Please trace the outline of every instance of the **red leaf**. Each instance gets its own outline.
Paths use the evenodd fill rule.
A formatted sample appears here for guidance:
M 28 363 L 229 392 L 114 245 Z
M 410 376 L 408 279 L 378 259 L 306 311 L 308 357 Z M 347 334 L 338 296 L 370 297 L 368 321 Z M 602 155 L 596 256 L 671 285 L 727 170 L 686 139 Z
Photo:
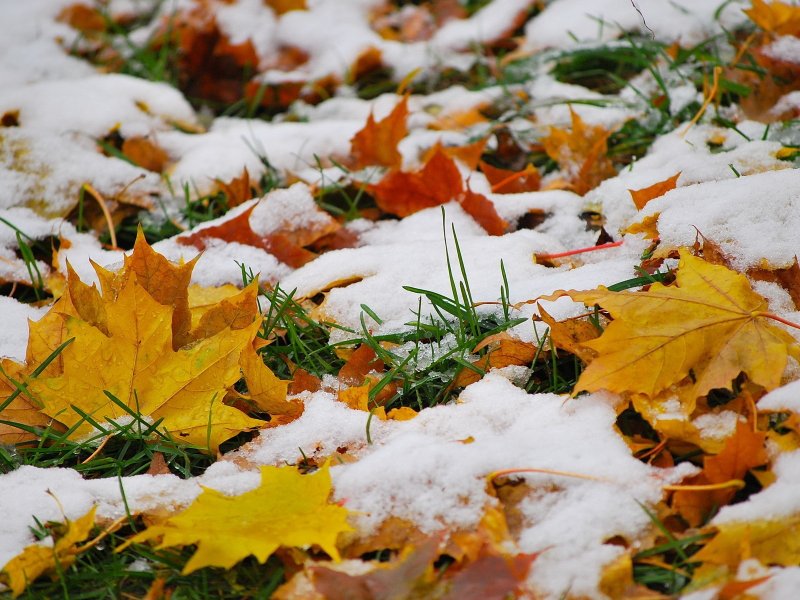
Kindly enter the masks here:
M 369 165 L 378 165 L 393 168 L 399 168 L 402 163 L 402 157 L 397 148 L 398 142 L 408 134 L 406 119 L 408 114 L 407 97 L 403 97 L 388 116 L 381 120 L 376 122 L 371 113 L 365 126 L 351 138 L 351 153 L 354 158 L 354 168 L 362 168 Z

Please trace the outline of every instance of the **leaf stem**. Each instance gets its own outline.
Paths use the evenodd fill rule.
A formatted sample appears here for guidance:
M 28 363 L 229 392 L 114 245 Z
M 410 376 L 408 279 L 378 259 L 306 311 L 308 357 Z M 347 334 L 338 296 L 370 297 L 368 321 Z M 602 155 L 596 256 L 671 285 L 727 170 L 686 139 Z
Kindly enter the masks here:
M 607 479 L 584 474 L 575 473 L 566 471 L 536 468 L 511 468 L 507 469 L 503 469 L 492 472 L 487 477 L 491 482 L 498 477 L 518 473 L 535 473 L 570 477 L 595 481 L 608 481 Z
M 734 479 L 723 482 L 714 484 L 690 485 L 668 485 L 663 487 L 664 490 L 669 491 L 687 491 L 691 492 L 698 491 L 711 491 L 729 488 L 732 487 L 739 489 L 743 488 L 745 486 L 745 482 L 740 479 Z
M 772 313 L 761 311 L 756 311 L 754 315 L 765 317 L 776 321 L 796 329 L 800 329 L 800 324 L 790 321 Z
M 536 254 L 534 255 L 537 260 L 548 260 L 570 256 L 600 250 L 621 246 L 624 240 L 620 240 L 615 242 L 609 242 L 604 244 L 571 250 L 559 253 L 545 254 Z

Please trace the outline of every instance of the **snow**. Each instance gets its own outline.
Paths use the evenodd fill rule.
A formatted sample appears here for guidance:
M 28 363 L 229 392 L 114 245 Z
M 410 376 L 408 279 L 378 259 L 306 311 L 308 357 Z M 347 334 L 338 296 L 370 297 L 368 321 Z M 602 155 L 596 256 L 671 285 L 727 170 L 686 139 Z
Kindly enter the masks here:
M 102 71 L 67 53 L 78 35 L 56 17 L 72 0 L 7 1 L 0 10 L 0 115 L 18 113 L 18 123 L 0 126 L 0 284 L 30 283 L 30 273 L 18 250 L 17 228 L 25 240 L 61 240 L 54 264 L 35 263 L 45 281 L 65 272 L 67 260 L 86 283 L 98 282 L 90 260 L 113 270 L 121 265 L 125 252 L 101 244 L 94 234 L 80 232 L 64 218 L 78 206 L 80 187 L 89 182 L 109 203 L 129 203 L 133 211 L 155 208 L 148 219 L 172 219 L 193 234 L 252 209 L 250 225 L 257 234 L 322 229 L 333 221 L 314 201 L 320 187 L 337 182 L 371 182 L 383 175 L 381 167 L 347 172 L 350 141 L 371 114 L 381 120 L 402 98 L 394 93 L 363 101 L 351 86 L 353 64 L 366 51 L 375 49 L 396 80 L 412 74 L 417 82 L 434 82 L 445 65 L 465 71 L 478 59 L 472 49 L 508 35 L 532 4 L 529 0 L 497 0 L 468 18 L 451 20 L 425 41 L 406 43 L 381 37 L 374 24 L 380 0 L 309 0 L 307 9 L 278 15 L 261 0 L 211 0 L 219 27 L 232 43 L 252 42 L 260 61 L 262 83 L 339 81 L 330 98 L 315 105 L 299 101 L 271 121 L 197 113 L 182 93 L 168 85 Z M 663 500 L 663 488 L 697 472 L 688 462 L 665 470 L 635 459 L 614 426 L 621 398 L 602 392 L 575 397 L 527 393 L 513 384 L 527 377 L 526 366 L 496 369 L 463 391 L 456 402 L 423 410 L 412 421 L 381 421 L 336 400 L 338 381 L 327 376 L 321 391 L 299 395 L 306 409 L 295 422 L 262 430 L 256 439 L 213 464 L 203 475 L 183 481 L 171 474 L 84 480 L 76 470 L 23 467 L 0 476 L 0 566 L 34 540 L 29 528 L 39 521 L 79 517 L 95 504 L 103 520 L 133 512 L 177 510 L 188 505 L 205 485 L 235 495 L 259 484 L 258 466 L 293 464 L 305 457 L 331 458 L 335 498 L 352 511 L 361 536 L 368 536 L 390 515 L 408 519 L 426 533 L 446 528 L 475 529 L 486 507 L 499 504 L 486 490 L 486 477 L 501 469 L 538 469 L 546 472 L 516 474 L 531 489 L 517 507 L 524 525 L 516 541 L 519 551 L 539 553 L 526 584 L 542 598 L 603 597 L 597 587 L 604 568 L 628 550 L 608 540 L 623 538 L 634 552 L 652 541 L 653 526 L 645 510 Z M 526 319 L 511 334 L 531 343 L 545 334 L 533 300 L 560 290 L 591 289 L 633 278 L 649 242 L 624 230 L 648 217 L 657 218 L 661 254 L 694 244 L 698 232 L 718 245 L 738 271 L 788 267 L 800 252 L 800 177 L 794 163 L 778 158 L 784 145 L 797 144 L 797 131 L 748 120 L 725 108 L 736 118 L 738 131 L 713 125 L 708 117 L 657 137 L 647 154 L 582 197 L 559 188 L 516 194 L 494 194 L 484 176 L 461 167 L 473 190 L 485 194 L 512 229 L 504 236 L 490 236 L 456 202 L 424 210 L 403 219 L 355 220 L 345 226 L 359 235 L 356 247 L 331 251 L 295 270 L 262 249 L 237 242 L 208 239 L 191 280 L 206 287 L 242 283 L 242 269 L 258 274 L 262 283 L 281 286 L 301 301 L 325 294 L 317 315 L 336 322 L 332 343 L 360 335 L 363 319 L 374 335 L 404 331 L 412 320 L 436 316 L 431 302 L 403 285 L 450 296 L 451 276 L 460 281 L 459 252 L 480 314 L 496 313 L 506 272 L 512 316 Z M 710 0 L 553 0 L 525 24 L 525 52 L 553 48 L 530 63 L 526 83 L 470 89 L 457 85 L 429 94 L 408 96 L 410 134 L 399 144 L 405 170 L 419 167 L 422 154 L 437 142 L 459 146 L 505 126 L 524 144 L 538 144 L 550 126 L 568 126 L 571 108 L 589 124 L 617 130 L 629 119 L 653 120 L 652 108 L 630 88 L 612 95 L 557 81 L 548 71 L 561 49 L 588 47 L 632 31 L 684 46 L 744 23 L 746 2 Z M 800 510 L 800 451 L 774 452 L 776 482 L 739 504 L 723 507 L 711 525 L 796 515 Z M 248 171 L 255 182 L 270 164 L 285 185 L 235 208 L 220 219 L 193 227 L 181 215 L 184 188 L 193 200 Z M 24 361 L 29 320 L 39 319 L 48 309 L 0 295 L 0 357 Z M 100 152 L 97 142 L 110 134 L 150 139 L 166 151 L 170 162 L 162 176 Z M 678 399 L 667 399 L 660 418 L 687 421 L 705 441 L 722 442 L 742 416 L 723 408 L 690 420 Z M 536 263 L 533 255 L 593 246 L 599 234 L 581 216 L 587 211 L 603 213 L 605 230 L 622 246 L 570 257 L 551 267 Z M 800 569 L 743 564 L 740 574 L 768 572 L 772 578 L 751 591 L 769 598 L 790 598 L 800 579 Z M 758 411 L 800 413 L 800 382 L 787 370 L 786 384 L 758 400 Z M 669 87 L 672 115 L 703 97 L 681 71 L 658 66 Z M 779 316 L 800 321 L 791 296 L 776 283 L 759 281 L 752 284 Z M 439 130 L 442 120 L 496 104 L 509 112 L 466 129 Z M 637 212 L 629 194 L 678 174 L 677 187 Z M 798 63 L 800 41 L 781 35 L 763 50 L 772 59 Z M 199 251 L 172 238 L 154 244 L 156 250 L 175 261 L 191 261 Z M 290 46 L 305 52 L 309 60 L 291 70 L 274 67 L 274 55 Z M 584 307 L 565 299 L 540 302 L 557 320 L 583 313 Z M 147 7 L 136 0 L 111 0 L 110 14 L 141 14 Z M 798 112 L 800 92 L 789 92 L 771 110 L 772 115 Z M 515 228 L 530 210 L 546 216 L 535 229 Z M 194 7 L 193 0 L 162 3 L 161 16 Z M 658 86 L 651 72 L 632 81 L 646 95 Z M 155 22 L 132 32 L 131 40 L 144 40 L 155 31 Z M 432 348 L 421 348 L 418 369 L 430 364 Z M 380 316 L 380 324 L 364 314 L 363 304 Z

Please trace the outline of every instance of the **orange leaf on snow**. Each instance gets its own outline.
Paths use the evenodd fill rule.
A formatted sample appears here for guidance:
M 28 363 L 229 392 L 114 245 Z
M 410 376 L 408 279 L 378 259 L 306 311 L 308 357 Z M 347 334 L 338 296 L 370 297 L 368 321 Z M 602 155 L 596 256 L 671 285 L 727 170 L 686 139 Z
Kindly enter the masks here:
M 548 156 L 556 162 L 576 193 L 583 195 L 604 180 L 615 175 L 616 171 L 607 155 L 607 140 L 612 133 L 601 126 L 588 126 L 577 113 L 570 108 L 572 123 L 570 130 L 551 127 L 549 135 L 541 140 L 544 149 Z
M 408 133 L 406 121 L 408 114 L 408 97 L 403 97 L 388 116 L 377 122 L 371 113 L 365 126 L 351 138 L 351 154 L 354 160 L 354 168 L 361 168 L 371 165 L 376 165 L 399 169 L 402 163 L 402 157 L 397 148 L 398 144 Z
M 199 229 L 192 233 L 181 235 L 176 238 L 179 244 L 193 246 L 200 250 L 205 249 L 208 239 L 219 239 L 230 242 L 236 242 L 260 248 L 273 255 L 279 260 L 292 267 L 297 268 L 314 259 L 316 254 L 307 250 L 293 241 L 286 234 L 278 233 L 262 236 L 255 233 L 250 226 L 250 216 L 257 205 L 254 204 L 238 214 L 217 224 Z
M 536 354 L 536 345 L 511 337 L 508 333 L 503 332 L 484 339 L 479 345 L 474 348 L 472 352 L 477 352 L 488 346 L 488 353 L 484 356 L 473 362 L 474 367 L 484 371 L 495 368 L 502 368 L 508 366 L 526 366 L 531 364 Z M 457 375 L 453 383 L 455 387 L 463 387 L 481 379 L 482 375 L 475 370 L 464 367 Z
M 673 176 L 642 189 L 636 190 L 628 190 L 637 209 L 640 210 L 644 208 L 648 202 L 663 195 L 668 192 L 676 188 L 677 181 L 681 174 L 680 171 Z
M 471 169 L 475 169 L 479 163 L 484 150 L 488 142 L 489 138 L 487 137 L 463 146 L 443 146 L 440 141 L 427 150 L 423 155 L 422 162 L 427 162 L 436 152 L 440 150 L 449 157 L 459 160 L 465 165 Z
M 379 208 L 385 212 L 404 217 L 424 209 L 440 205 L 453 200 L 458 201 L 464 210 L 492 235 L 501 235 L 505 232 L 507 224 L 497 213 L 492 203 L 484 196 L 465 188 L 460 172 L 454 161 L 446 155 L 442 149 L 438 148 L 426 163 L 421 170 L 413 172 L 392 171 L 377 184 L 369 187 Z
M 520 193 L 540 190 L 541 178 L 537 168 L 531 164 L 521 171 L 514 171 L 495 167 L 483 161 L 479 163 L 480 169 L 484 174 L 492 187 L 492 192 L 501 194 Z

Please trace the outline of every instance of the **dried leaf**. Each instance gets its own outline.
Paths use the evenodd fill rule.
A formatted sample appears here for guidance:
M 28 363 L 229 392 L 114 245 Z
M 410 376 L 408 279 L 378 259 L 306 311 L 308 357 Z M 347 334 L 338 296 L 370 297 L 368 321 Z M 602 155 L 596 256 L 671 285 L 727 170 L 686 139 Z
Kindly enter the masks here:
M 251 400 L 262 410 L 272 415 L 285 415 L 296 419 L 302 414 L 304 406 L 302 402 L 287 400 L 287 393 L 289 382 L 281 380 L 265 365 L 260 355 L 255 352 L 251 346 L 243 351 L 240 362 L 248 389 L 247 398 Z
M 281 15 L 287 12 L 297 10 L 307 10 L 306 0 L 264 0 L 265 4 L 271 7 L 277 15 Z
M 779 35 L 798 35 L 800 31 L 800 7 L 778 0 L 774 0 L 769 3 L 763 0 L 752 0 L 752 7 L 743 11 L 757 26 L 767 32 Z
M 520 171 L 514 171 L 495 167 L 483 161 L 479 163 L 480 169 L 484 174 L 492 187 L 492 192 L 501 194 L 522 193 L 539 190 L 541 183 L 541 177 L 536 167 L 530 164 Z
M 576 356 L 586 363 L 590 362 L 596 356 L 595 352 L 582 344 L 599 337 L 600 333 L 596 327 L 586 319 L 569 319 L 558 322 L 539 304 L 538 309 L 542 321 L 549 326 L 549 340 L 555 346 Z
M 402 156 L 397 148 L 398 144 L 408 133 L 406 122 L 408 114 L 408 97 L 403 97 L 388 116 L 376 122 L 372 113 L 368 118 L 365 127 L 355 134 L 351 141 L 351 152 L 354 162 L 354 168 L 361 168 L 371 165 L 376 165 L 394 168 L 400 168 L 402 161 Z
M 794 514 L 778 519 L 768 520 L 728 522 L 717 527 L 718 533 L 692 558 L 697 561 L 727 566 L 734 570 L 743 559 L 756 558 L 763 564 L 790 566 L 800 566 L 800 515 Z
M 696 485 L 719 484 L 734 480 L 742 480 L 750 469 L 764 464 L 769 460 L 765 448 L 766 432 L 754 431 L 751 424 L 739 421 L 733 435 L 728 438 L 723 449 L 718 455 L 705 457 L 703 471 L 686 482 L 687 485 Z M 692 527 L 704 523 L 713 510 L 728 504 L 736 492 L 735 487 L 713 490 L 680 490 L 675 492 L 672 502 L 672 507 L 681 514 Z
M 137 165 L 147 170 L 159 173 L 163 173 L 169 161 L 169 157 L 165 151 L 153 141 L 148 138 L 142 137 L 132 137 L 124 140 L 120 151 L 130 160 Z
M 64 524 L 59 524 L 51 530 L 54 540 L 53 546 L 46 546 L 38 543 L 27 546 L 21 553 L 13 558 L 5 565 L 0 573 L 0 581 L 10 588 L 14 599 L 22 594 L 28 585 L 45 573 L 56 576 L 74 563 L 79 552 L 78 545 L 88 538 L 95 524 L 96 505 L 84 515 L 74 521 L 66 520 Z
M 569 131 L 551 126 L 549 135 L 541 140 L 544 149 L 550 158 L 557 162 L 560 168 L 567 178 L 575 192 L 582 195 L 595 187 L 605 179 L 613 176 L 617 173 L 607 155 L 607 139 L 612 133 L 600 126 L 588 126 L 577 113 L 570 108 L 572 127 Z
M 217 566 L 227 569 L 251 554 L 262 564 L 281 546 L 304 548 L 317 545 L 335 560 L 340 560 L 336 542 L 337 536 L 352 529 L 347 523 L 348 510 L 330 503 L 331 479 L 327 463 L 314 474 L 303 475 L 294 467 L 261 466 L 261 485 L 255 489 L 237 496 L 229 496 L 212 489 L 204 488 L 200 496 L 184 511 L 144 530 L 126 542 L 117 552 L 132 544 L 160 539 L 158 549 L 196 544 L 198 549 L 183 568 L 184 575 L 206 566 Z
M 97 290 L 73 281 L 70 289 L 81 292 L 56 304 L 51 311 L 65 324 L 62 330 L 47 324 L 44 329 L 32 328 L 28 356 L 43 358 L 52 343 L 39 349 L 41 334 L 54 336 L 53 343 L 70 338 L 75 340 L 61 352 L 57 365 L 39 376 L 26 381 L 30 397 L 41 404 L 43 413 L 73 428 L 70 435 L 74 439 L 90 435 L 94 427 L 81 413 L 98 423 L 128 415 L 128 409 L 163 422 L 161 426 L 187 442 L 215 451 L 221 442 L 238 433 L 264 424 L 221 402 L 227 392 L 240 377 L 239 357 L 251 344 L 260 324 L 252 286 L 240 293 L 249 309 L 241 313 L 234 309 L 236 317 L 206 331 L 210 335 L 194 338 L 190 346 L 174 348 L 173 331 L 185 332 L 190 323 L 187 287 L 193 264 L 174 266 L 157 254 L 140 238 L 120 274 L 111 274 L 98 269 L 103 295 L 99 296 Z M 223 306 L 205 313 L 200 326 L 227 310 Z M 185 316 L 177 319 L 178 307 L 186 307 Z M 78 305 L 72 315 L 67 300 Z M 98 298 L 102 301 L 103 310 L 99 311 Z M 110 396 L 128 408 L 120 407 Z
M 678 179 L 682 173 L 680 171 L 671 177 L 647 187 L 637 190 L 629 190 L 634 204 L 638 210 L 642 210 L 648 202 L 676 188 Z
M 715 388 L 730 388 L 732 381 L 743 371 L 751 381 L 769 390 L 779 385 L 789 354 L 798 357 L 798 345 L 788 333 L 769 323 L 763 314 L 767 309 L 767 301 L 753 291 L 747 278 L 722 266 L 712 265 L 681 249 L 675 284 L 668 287 L 658 283 L 653 284 L 647 292 L 610 292 L 602 288 L 595 291 L 558 293 L 589 305 L 599 304 L 615 318 L 600 338 L 584 344 L 599 354 L 579 377 L 575 390 L 595 391 L 602 389 L 618 392 L 640 393 L 652 398 L 692 374 L 695 381 L 688 386 L 687 397 L 696 398 Z

